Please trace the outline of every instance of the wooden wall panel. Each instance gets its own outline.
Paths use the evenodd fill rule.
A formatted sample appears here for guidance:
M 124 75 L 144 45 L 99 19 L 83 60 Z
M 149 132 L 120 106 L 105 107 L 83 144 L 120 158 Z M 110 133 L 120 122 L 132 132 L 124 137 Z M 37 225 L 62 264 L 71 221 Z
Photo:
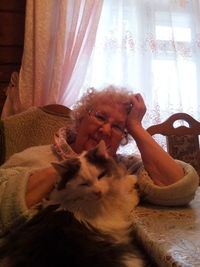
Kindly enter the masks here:
M 17 71 L 19 70 L 20 66 L 20 64 L 9 64 L 5 65 L 0 65 L 0 79 L 1 83 L 5 83 L 10 81 L 10 77 L 12 72 Z
M 21 58 L 23 50 L 23 46 L 22 45 L 20 46 L 0 46 L 0 64 L 8 64 L 17 63 L 21 62 Z
M 0 29 L 0 45 L 4 45 L 9 46 L 9 45 L 14 46 L 23 44 L 24 34 L 24 15 L 23 13 L 5 12 L 1 12 Z
M 15 11 L 20 11 L 24 12 L 25 8 L 26 0 L 1 0 L 0 3 L 0 10 L 5 10 L 9 11 L 9 10 L 13 11 L 17 12 Z
M 24 36 L 25 14 L 25 10 L 26 0 L 0 0 L 0 115 L 4 103 L 6 98 L 5 91 L 4 89 L 6 88 L 10 80 L 11 75 L 13 71 L 19 71 L 21 63 L 22 56 L 23 50 Z
M 5 104 L 6 97 L 5 93 L 5 89 L 7 85 L 7 83 L 0 83 L 0 114 L 1 114 L 3 107 L 4 102 Z

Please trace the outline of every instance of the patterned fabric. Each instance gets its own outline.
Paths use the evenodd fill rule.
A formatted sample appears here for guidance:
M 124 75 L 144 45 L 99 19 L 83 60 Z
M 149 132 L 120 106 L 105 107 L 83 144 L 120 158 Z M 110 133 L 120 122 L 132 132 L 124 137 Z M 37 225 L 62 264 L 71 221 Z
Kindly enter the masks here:
M 161 267 L 200 267 L 200 188 L 199 188 L 193 201 L 188 206 L 178 207 L 165 207 L 149 205 L 141 205 L 137 207 L 133 217 L 133 223 L 135 230 L 137 236 L 156 263 Z
M 67 142 L 70 144 L 74 141 L 75 135 L 68 127 L 61 127 L 54 135 L 54 139 L 55 143 L 52 146 L 52 151 L 58 156 L 60 160 L 64 160 L 69 158 L 69 145 L 68 147 Z
M 199 145 L 198 136 L 190 135 L 178 136 L 174 135 L 170 135 L 168 138 L 168 146 L 170 154 L 174 158 L 179 159 L 190 164 L 195 168 L 199 175 L 200 175 L 200 154 Z

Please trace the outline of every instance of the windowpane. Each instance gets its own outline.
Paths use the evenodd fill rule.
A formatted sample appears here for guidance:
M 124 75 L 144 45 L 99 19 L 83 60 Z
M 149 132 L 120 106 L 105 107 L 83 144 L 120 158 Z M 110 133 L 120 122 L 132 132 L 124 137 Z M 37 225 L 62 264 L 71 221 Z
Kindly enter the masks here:
M 173 27 L 163 26 L 156 26 L 156 40 L 162 40 L 166 41 L 173 40 L 177 42 L 191 42 L 191 29 L 189 28 L 177 27 L 171 28 Z
M 191 110 L 197 109 L 198 103 L 197 88 L 196 79 L 197 81 L 196 66 L 193 61 L 186 61 L 182 60 L 178 62 L 174 60 L 152 60 L 153 84 L 153 91 L 154 97 L 156 97 L 159 104 L 162 109 L 165 109 L 169 107 L 169 103 L 178 109 L 188 110 L 193 109 Z

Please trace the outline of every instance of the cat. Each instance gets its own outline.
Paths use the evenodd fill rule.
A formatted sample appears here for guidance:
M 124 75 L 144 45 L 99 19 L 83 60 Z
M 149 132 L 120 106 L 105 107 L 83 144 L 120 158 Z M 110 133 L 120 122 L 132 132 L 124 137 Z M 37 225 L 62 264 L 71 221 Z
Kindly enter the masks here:
M 37 206 L 38 212 L 24 225 L 9 236 L 3 248 L 1 248 L 0 255 L 9 256 L 7 259 L 9 267 L 73 267 L 137 267 L 148 266 L 145 258 L 134 244 L 132 240 L 132 213 L 139 202 L 139 196 L 136 187 L 137 181 L 137 177 L 134 175 L 127 174 L 125 169 L 107 155 L 105 144 L 102 140 L 95 148 L 89 151 L 84 151 L 81 155 L 77 155 L 67 160 L 52 164 L 59 174 L 59 178 L 54 189 L 43 203 Z

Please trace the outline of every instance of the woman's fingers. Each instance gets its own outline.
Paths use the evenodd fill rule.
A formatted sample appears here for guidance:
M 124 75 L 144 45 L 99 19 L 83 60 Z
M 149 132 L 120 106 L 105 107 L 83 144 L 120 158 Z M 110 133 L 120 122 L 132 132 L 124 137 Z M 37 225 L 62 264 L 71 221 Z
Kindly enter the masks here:
M 132 110 L 130 111 L 135 112 L 133 111 L 138 112 L 144 115 L 146 111 L 146 106 L 143 98 L 141 94 L 138 93 L 138 94 L 133 95 L 131 98 L 132 106 Z
M 127 119 L 127 126 L 128 130 L 134 129 L 132 128 L 137 125 L 141 125 L 141 122 L 146 111 L 146 106 L 144 102 L 143 98 L 140 93 L 132 95 L 130 99 L 130 104 L 131 102 L 130 108 Z
M 141 94 L 137 93 L 139 94 L 136 94 L 132 96 L 132 100 L 134 104 L 146 107 L 144 101 L 144 100 Z

